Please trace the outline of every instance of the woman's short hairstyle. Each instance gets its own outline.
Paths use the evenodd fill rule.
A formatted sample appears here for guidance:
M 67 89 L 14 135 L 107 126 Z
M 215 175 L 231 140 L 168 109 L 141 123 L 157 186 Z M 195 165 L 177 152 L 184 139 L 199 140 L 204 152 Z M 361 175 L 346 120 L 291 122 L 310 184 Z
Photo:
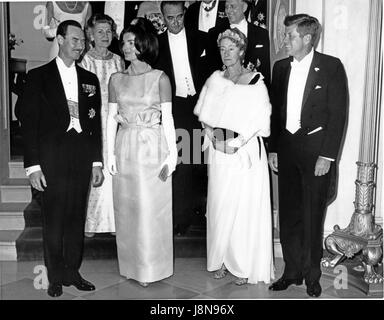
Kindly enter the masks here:
M 121 32 L 119 43 L 120 45 L 120 49 L 122 52 L 123 44 L 123 39 L 124 35 L 128 33 L 132 33 L 135 37 L 134 43 L 136 48 L 139 52 L 136 57 L 141 61 L 145 62 L 152 66 L 156 61 L 158 54 L 159 49 L 158 40 L 156 34 L 150 31 L 145 30 L 142 26 L 136 24 L 134 25 L 130 25 Z
M 115 35 L 117 26 L 113 19 L 109 16 L 105 14 L 100 13 L 96 13 L 89 18 L 87 22 L 87 27 L 89 28 L 93 28 L 95 27 L 97 23 L 105 23 L 109 24 L 114 35 Z
M 318 43 L 322 29 L 321 25 L 318 20 L 314 17 L 310 16 L 306 14 L 298 14 L 294 15 L 286 16 L 283 24 L 287 27 L 294 25 L 297 25 L 297 31 L 300 35 L 301 38 L 308 34 L 311 35 L 311 43 L 313 47 L 316 47 Z
M 247 39 L 245 35 L 238 29 L 236 28 L 232 28 L 234 29 L 228 29 L 223 32 L 223 33 L 219 34 L 217 41 L 217 44 L 220 48 L 220 44 L 223 39 L 228 39 L 232 41 L 239 49 L 243 51 L 241 58 L 242 61 L 244 58 L 247 47 Z

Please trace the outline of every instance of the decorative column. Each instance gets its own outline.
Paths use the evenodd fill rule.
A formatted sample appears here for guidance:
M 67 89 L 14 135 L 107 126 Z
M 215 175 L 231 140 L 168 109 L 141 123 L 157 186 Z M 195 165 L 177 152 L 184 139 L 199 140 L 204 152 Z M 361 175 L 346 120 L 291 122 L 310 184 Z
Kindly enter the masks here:
M 380 116 L 381 102 L 382 63 L 381 46 L 382 11 L 383 7 L 382 0 L 370 0 L 370 6 L 368 52 L 366 64 L 364 103 L 360 144 L 359 160 L 357 164 L 358 170 L 355 185 L 356 190 L 354 203 L 355 209 L 349 224 L 345 229 L 341 229 L 337 224 L 334 228 L 334 232 L 325 239 L 326 249 L 333 255 L 322 260 L 322 266 L 332 268 L 346 259 L 358 259 L 361 264 L 360 268 L 364 271 L 359 287 L 368 294 L 373 294 L 378 291 L 382 291 L 383 276 L 382 272 L 383 238 L 383 231 L 381 227 L 375 224 L 376 175 L 379 145 L 383 146 L 383 142 L 379 143 Z

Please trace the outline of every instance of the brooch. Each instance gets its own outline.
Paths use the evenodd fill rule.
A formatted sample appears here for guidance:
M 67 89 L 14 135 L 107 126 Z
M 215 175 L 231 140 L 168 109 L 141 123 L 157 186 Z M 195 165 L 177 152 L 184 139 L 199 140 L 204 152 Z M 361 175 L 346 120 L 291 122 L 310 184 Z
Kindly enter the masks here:
M 96 86 L 87 84 L 82 84 L 83 92 L 89 95 L 87 96 L 89 97 L 95 95 L 96 91 Z
M 320 69 L 318 67 L 315 67 L 314 69 L 317 73 Z
M 96 112 L 92 107 L 89 111 L 88 115 L 90 119 L 94 118 L 96 114 Z
M 252 62 L 248 62 L 248 65 L 247 63 L 246 69 L 250 71 L 254 71 L 255 67 L 255 66 Z

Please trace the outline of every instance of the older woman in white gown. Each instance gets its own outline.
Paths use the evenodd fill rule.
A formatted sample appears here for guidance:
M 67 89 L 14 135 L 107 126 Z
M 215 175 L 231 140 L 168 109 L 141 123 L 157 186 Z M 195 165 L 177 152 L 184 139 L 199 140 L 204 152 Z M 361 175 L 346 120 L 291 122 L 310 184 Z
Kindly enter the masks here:
M 219 35 L 218 42 L 222 59 L 227 70 L 214 72 L 204 86 L 194 112 L 207 130 L 203 148 L 209 148 L 207 219 L 207 271 L 215 271 L 214 278 L 221 279 L 229 272 L 237 277 L 236 284 L 240 285 L 262 281 L 268 284 L 274 277 L 273 256 L 272 221 L 268 165 L 262 138 L 269 136 L 271 107 L 267 90 L 261 74 L 244 68 L 242 64 L 247 41 L 244 35 L 237 29 L 229 29 Z

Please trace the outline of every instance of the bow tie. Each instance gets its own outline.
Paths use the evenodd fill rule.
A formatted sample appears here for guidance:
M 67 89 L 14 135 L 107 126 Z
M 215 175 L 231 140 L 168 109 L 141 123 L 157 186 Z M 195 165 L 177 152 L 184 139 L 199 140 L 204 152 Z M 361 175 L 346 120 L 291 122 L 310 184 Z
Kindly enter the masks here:
M 203 4 L 203 9 L 207 12 L 211 11 L 214 7 L 215 7 L 216 3 L 217 0 L 215 0 L 210 3 L 212 4 L 208 4 L 208 5 L 204 3 Z
M 301 63 L 295 59 L 293 59 L 293 61 L 291 63 L 291 68 L 301 68 L 305 66 L 305 65 Z

